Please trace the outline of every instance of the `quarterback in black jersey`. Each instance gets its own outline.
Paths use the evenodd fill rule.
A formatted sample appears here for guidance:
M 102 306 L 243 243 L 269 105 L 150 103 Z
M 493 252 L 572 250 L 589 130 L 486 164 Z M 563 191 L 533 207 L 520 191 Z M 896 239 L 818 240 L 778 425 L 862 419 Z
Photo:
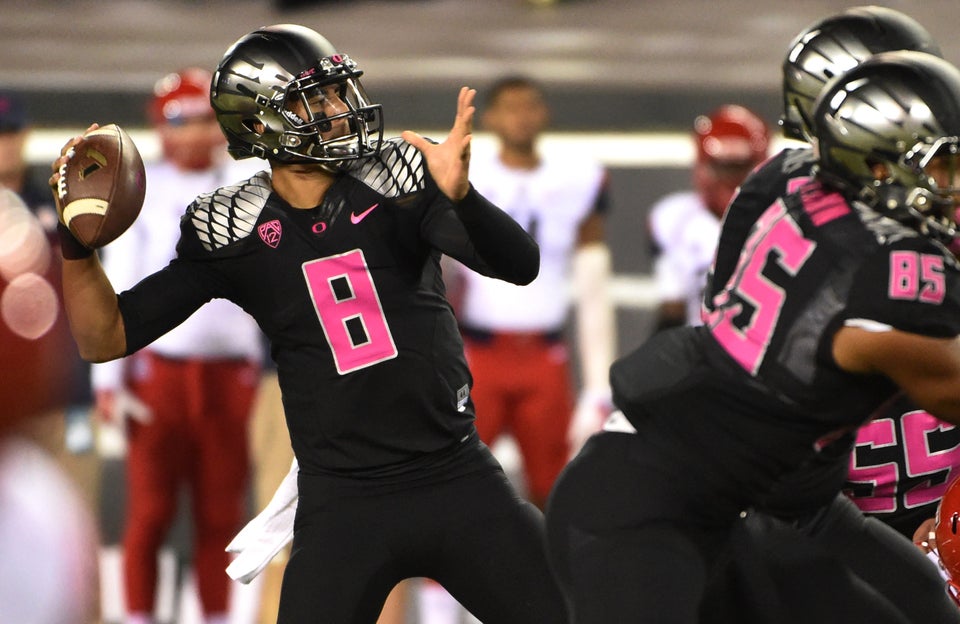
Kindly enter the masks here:
M 551 554 L 578 623 L 623 621 L 698 622 L 708 579 L 742 511 L 764 502 L 781 481 L 816 457 L 817 449 L 858 426 L 900 388 L 930 412 L 960 423 L 960 266 L 944 244 L 956 236 L 957 150 L 960 134 L 960 71 L 932 54 L 897 52 L 874 56 L 828 84 L 816 101 L 814 119 L 818 147 L 815 176 L 764 208 L 752 220 L 723 222 L 727 240 L 740 240 L 730 272 L 713 296 L 702 328 L 683 328 L 658 334 L 610 369 L 615 402 L 622 412 L 568 465 L 553 492 L 547 513 Z M 892 604 L 860 615 L 859 621 L 914 621 Z M 843 607 L 843 597 L 826 592 L 807 599 Z M 831 611 L 845 621 L 856 621 L 838 608 Z
M 382 140 L 381 108 L 363 92 L 356 63 L 311 29 L 283 24 L 259 29 L 239 39 L 224 55 L 213 78 L 210 98 L 234 158 L 266 158 L 272 167 L 239 184 L 196 198 L 182 219 L 178 258 L 128 291 L 115 296 L 95 257 L 74 246 L 65 252 L 66 307 L 82 355 L 96 362 L 124 356 L 152 342 L 212 298 L 231 299 L 253 316 L 270 339 L 299 476 L 292 554 L 285 573 L 278 616 L 281 623 L 373 623 L 391 587 L 404 578 L 424 576 L 437 579 L 476 616 L 489 623 L 567 622 L 564 603 L 547 565 L 541 514 L 512 491 L 499 465 L 475 434 L 470 388 L 472 382 L 453 312 L 444 297 L 439 258 L 446 253 L 477 272 L 519 284 L 531 282 L 540 268 L 538 246 L 515 222 L 470 187 L 468 173 L 474 90 L 461 89 L 455 123 L 446 141 L 436 144 L 408 131 L 402 138 Z M 63 163 L 80 138 L 69 141 L 53 170 Z

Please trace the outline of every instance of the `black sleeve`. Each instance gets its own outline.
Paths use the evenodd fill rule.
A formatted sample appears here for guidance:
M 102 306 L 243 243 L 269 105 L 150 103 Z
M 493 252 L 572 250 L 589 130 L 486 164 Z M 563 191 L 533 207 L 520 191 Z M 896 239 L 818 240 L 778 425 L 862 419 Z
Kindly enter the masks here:
M 844 312 L 844 319 L 865 319 L 889 325 L 898 330 L 936 338 L 949 338 L 960 335 L 960 270 L 948 251 L 925 237 L 915 236 L 880 248 L 861 265 L 853 281 L 847 306 Z
M 165 268 L 145 278 L 130 289 L 118 295 L 119 306 L 124 321 L 128 355 L 148 345 L 184 321 L 204 304 L 214 298 L 222 295 L 218 280 L 213 272 L 208 270 L 203 263 L 186 262 L 175 259 Z
M 540 252 L 538 244 L 512 218 L 481 195 L 472 187 L 462 201 L 454 203 L 442 197 L 437 201 L 446 201 L 447 208 L 434 212 L 431 218 L 424 222 L 424 237 L 436 248 L 478 273 L 523 286 L 533 281 L 539 273 Z

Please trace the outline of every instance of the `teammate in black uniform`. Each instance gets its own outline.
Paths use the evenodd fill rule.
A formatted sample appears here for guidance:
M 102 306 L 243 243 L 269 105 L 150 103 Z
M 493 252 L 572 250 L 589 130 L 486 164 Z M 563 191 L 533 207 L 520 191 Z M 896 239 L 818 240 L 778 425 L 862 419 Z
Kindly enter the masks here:
M 720 251 L 738 256 L 727 279 L 712 298 L 704 328 L 683 328 L 659 334 L 610 369 L 616 404 L 625 415 L 592 438 L 564 472 L 551 497 L 547 514 L 551 553 L 578 623 L 622 621 L 695 622 L 711 568 L 742 510 L 764 503 L 783 478 L 816 457 L 816 448 L 862 423 L 873 411 L 902 388 L 930 412 L 960 422 L 960 266 L 942 242 L 956 235 L 953 213 L 956 135 L 960 134 L 960 71 L 929 53 L 897 52 L 875 56 L 831 83 L 817 101 L 814 118 L 819 147 L 816 176 L 769 206 L 751 222 L 725 220 L 724 233 L 741 246 Z M 908 621 L 890 604 L 872 614 L 873 621 Z
M 872 586 L 900 609 L 923 621 L 959 621 L 960 615 L 944 595 L 937 573 L 898 532 L 911 538 L 922 522 L 933 515 L 937 501 L 916 507 L 927 491 L 910 494 L 914 505 L 901 505 L 893 512 L 879 516 L 883 521 L 863 516 L 844 494 L 835 493 L 842 487 L 849 487 L 850 452 L 856 432 L 849 432 L 788 477 L 737 526 L 740 552 L 729 553 L 735 569 L 741 571 L 756 563 L 758 553 L 745 551 L 769 549 L 770 542 L 789 532 L 775 524 L 774 517 L 817 541 L 802 543 L 808 555 L 804 562 L 790 562 L 795 572 L 822 555 L 841 562 L 861 580 Z M 815 22 L 797 36 L 787 50 L 783 65 L 784 114 L 781 123 L 787 137 L 810 141 L 814 98 L 829 78 L 879 52 L 900 49 L 924 51 L 939 56 L 939 49 L 928 32 L 912 18 L 891 9 L 859 6 Z M 734 270 L 738 259 L 734 248 L 742 243 L 739 234 L 778 198 L 803 185 L 813 177 L 814 151 L 808 147 L 783 150 L 745 182 L 730 208 L 731 227 L 726 227 L 714 273 L 708 284 L 705 304 L 708 308 Z M 912 465 L 895 477 L 896 500 L 903 501 L 906 492 L 930 478 L 943 480 L 951 473 L 943 461 L 927 460 L 927 453 L 916 455 L 924 440 L 931 455 L 959 442 L 960 429 L 919 431 L 914 427 L 873 453 L 858 453 L 862 461 L 877 458 L 886 462 L 905 455 L 909 446 L 913 450 Z M 901 431 L 903 415 L 919 409 L 904 396 L 883 406 L 871 424 L 884 423 Z M 809 570 L 790 576 L 784 592 L 793 593 Z M 873 495 L 864 484 L 857 487 L 860 494 Z M 906 422 L 918 423 L 919 414 L 911 413 Z M 931 427 L 928 416 L 922 426 Z M 791 538 L 800 543 L 800 535 Z M 757 603 L 746 598 L 743 603 Z
M 265 27 L 242 37 L 225 53 L 212 82 L 211 100 L 235 158 L 267 158 L 272 168 L 244 182 L 197 198 L 183 217 L 177 259 L 130 290 L 115 296 L 95 257 L 70 243 L 64 273 L 67 311 L 83 356 L 97 362 L 130 354 L 172 328 L 213 297 L 229 298 L 254 316 L 271 341 L 293 447 L 300 466 L 294 543 L 282 586 L 280 623 L 373 623 L 390 589 L 404 577 L 427 576 L 439 580 L 462 604 L 487 623 L 566 622 L 564 603 L 546 562 L 541 514 L 512 490 L 498 464 L 477 437 L 470 394 L 471 379 L 454 316 L 444 297 L 439 261 L 443 252 L 484 274 L 524 285 L 536 276 L 540 262 L 537 244 L 513 221 L 471 188 L 468 173 L 474 90 L 461 89 L 454 126 L 446 141 L 437 145 L 411 132 L 383 142 L 381 107 L 369 101 L 360 83 L 358 65 L 316 32 L 296 25 Z M 83 140 L 69 141 L 63 154 Z M 53 163 L 55 172 L 68 156 Z

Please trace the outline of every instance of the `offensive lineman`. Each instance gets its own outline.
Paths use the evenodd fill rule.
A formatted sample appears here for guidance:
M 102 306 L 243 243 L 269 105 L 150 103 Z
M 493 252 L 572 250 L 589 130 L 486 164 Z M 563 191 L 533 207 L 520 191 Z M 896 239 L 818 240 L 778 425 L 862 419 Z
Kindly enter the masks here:
M 912 613 L 926 621 L 952 621 L 957 615 L 943 596 L 932 570 L 916 557 L 913 548 L 877 520 L 864 518 L 844 495 L 834 493 L 852 478 L 869 480 L 878 474 L 849 469 L 859 462 L 879 459 L 888 467 L 891 457 L 913 449 L 911 470 L 882 481 L 861 500 L 854 499 L 860 506 L 890 503 L 885 494 L 894 488 L 897 501 L 908 498 L 915 502 L 936 494 L 945 486 L 925 479 L 942 478 L 952 456 L 943 450 L 955 428 L 935 419 L 902 396 L 876 414 L 858 432 L 858 447 L 884 441 L 878 454 L 850 454 L 854 433 L 847 433 L 822 450 L 815 459 L 791 475 L 759 505 L 747 515 L 746 522 L 736 528 L 748 536 L 746 548 L 771 541 L 762 537 L 779 532 L 774 517 L 816 540 L 804 546 L 810 552 L 824 551 L 845 563 L 855 574 L 907 613 Z M 812 141 L 813 102 L 830 76 L 835 75 L 878 52 L 900 49 L 925 51 L 939 56 L 939 49 L 928 32 L 912 18 L 894 10 L 878 7 L 855 7 L 812 23 L 789 44 L 783 63 L 783 90 L 784 110 L 781 123 L 788 138 Z M 789 148 L 779 153 L 744 183 L 726 215 L 729 221 L 746 224 L 778 198 L 809 180 L 816 163 L 812 149 Z M 910 537 L 931 508 L 927 505 L 913 510 L 906 505 L 879 517 Z M 730 254 L 718 256 L 715 272 L 707 286 L 705 303 L 708 308 L 737 260 Z M 738 228 L 725 228 L 723 250 L 739 242 L 729 238 Z M 881 436 L 894 422 L 901 424 L 893 438 Z M 735 566 L 748 560 L 747 556 L 733 554 Z M 916 453 L 921 449 L 934 450 L 930 457 Z M 819 506 L 816 515 L 803 510 Z M 785 589 L 786 594 L 795 594 L 796 586 Z
M 740 244 L 721 243 L 718 256 L 740 254 L 728 281 L 712 299 L 705 327 L 676 329 L 658 334 L 610 370 L 615 402 L 622 410 L 561 474 L 547 511 L 551 551 L 570 600 L 575 621 L 589 623 L 650 617 L 662 622 L 697 622 L 709 572 L 742 509 L 761 502 L 778 481 L 815 457 L 815 447 L 857 425 L 900 387 L 930 411 L 960 422 L 960 320 L 960 267 L 941 241 L 957 235 L 953 215 L 956 135 L 960 134 L 960 71 L 938 58 L 914 51 L 875 56 L 828 85 L 815 105 L 819 174 L 762 212 L 755 222 L 725 220 L 723 231 Z M 885 621 L 905 621 L 896 608 L 864 604 Z M 890 91 L 904 97 L 902 108 L 875 105 Z M 895 126 L 886 115 L 906 122 Z

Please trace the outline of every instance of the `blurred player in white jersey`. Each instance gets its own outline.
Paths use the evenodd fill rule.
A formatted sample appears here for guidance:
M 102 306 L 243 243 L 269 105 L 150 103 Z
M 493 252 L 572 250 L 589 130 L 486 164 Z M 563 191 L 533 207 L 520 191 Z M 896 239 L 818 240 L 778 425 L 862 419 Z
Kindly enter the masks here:
M 473 397 L 480 414 L 477 424 L 482 440 L 492 445 L 503 432 L 513 434 L 523 455 L 529 499 L 542 508 L 556 475 L 581 441 L 570 435 L 575 423 L 568 348 L 563 335 L 572 307 L 575 311 L 581 385 L 579 406 L 596 426 L 609 399 L 607 370 L 614 356 L 615 328 L 608 290 L 611 256 L 604 237 L 604 219 L 608 206 L 606 175 L 600 164 L 548 154 L 539 149 L 538 139 L 549 123 L 549 108 L 539 85 L 524 77 L 505 77 L 490 87 L 482 125 L 498 137 L 499 151 L 473 156 L 473 184 L 519 222 L 540 243 L 541 269 L 536 281 L 524 287 L 503 284 L 474 273 L 465 273 L 458 313 L 475 382 Z
M 660 299 L 656 323 L 656 330 L 684 324 L 699 324 L 702 293 L 707 273 L 715 253 L 722 217 L 737 188 L 751 171 L 769 156 L 770 132 L 765 121 L 755 113 L 740 105 L 728 104 L 695 119 L 693 136 L 696 144 L 696 159 L 692 172 L 693 189 L 671 193 L 657 201 L 651 209 L 648 224 L 655 260 L 655 280 Z
M 123 544 L 125 597 L 129 624 L 151 623 L 157 584 L 157 555 L 175 518 L 180 487 L 189 487 L 193 520 L 193 561 L 201 604 L 207 624 L 225 624 L 228 615 L 229 579 L 224 571 L 229 562 L 225 547 L 244 520 L 249 468 L 248 425 L 262 358 L 262 336 L 254 320 L 233 303 L 214 299 L 181 325 L 135 356 L 92 367 L 97 410 L 109 421 L 125 426 L 127 435 L 127 504 Z M 104 267 L 118 288 L 128 288 L 175 258 L 182 208 L 199 194 L 243 179 L 252 173 L 251 167 L 228 158 L 226 144 L 209 102 L 210 72 L 190 67 L 158 80 L 149 108 L 150 120 L 160 137 L 163 160 L 147 164 L 148 187 L 142 213 L 130 229 L 104 250 Z
M 455 304 L 474 381 L 472 396 L 477 409 L 476 425 L 482 440 L 491 447 L 505 433 L 513 437 L 520 451 L 527 497 L 541 509 L 560 470 L 590 434 L 598 430 L 610 406 L 607 372 L 615 352 L 615 323 L 608 292 L 610 253 L 604 238 L 604 219 L 608 208 L 607 175 L 600 165 L 580 157 L 568 158 L 543 151 L 537 142 L 551 120 L 549 107 L 541 87 L 526 76 L 504 76 L 488 89 L 481 125 L 497 138 L 495 150 L 474 149 L 471 162 L 471 180 L 478 191 L 506 211 L 537 240 L 541 251 L 540 273 L 531 284 L 520 287 L 461 269 L 452 280 L 451 296 Z M 437 615 L 450 606 L 437 595 L 443 590 L 428 584 L 420 599 L 426 624 L 450 622 L 450 615 Z M 575 313 L 576 349 L 570 347 L 566 328 L 572 309 Z M 579 368 L 571 367 L 570 352 L 579 353 Z M 575 370 L 579 370 L 580 387 L 577 399 Z

